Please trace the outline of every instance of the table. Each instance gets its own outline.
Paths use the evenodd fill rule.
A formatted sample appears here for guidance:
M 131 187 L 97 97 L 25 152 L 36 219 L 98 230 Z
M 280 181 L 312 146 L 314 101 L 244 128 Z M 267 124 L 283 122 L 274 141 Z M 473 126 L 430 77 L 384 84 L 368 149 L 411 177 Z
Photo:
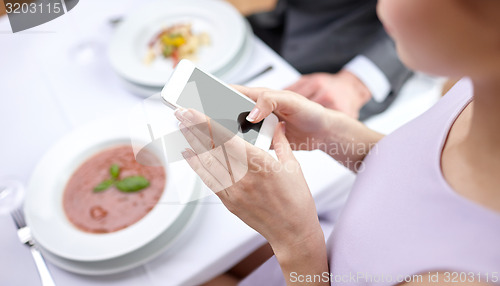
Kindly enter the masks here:
M 108 20 L 132 11 L 138 5 L 153 1 L 110 0 L 106 1 L 82 1 L 68 14 L 44 25 L 25 32 L 11 34 L 6 17 L 0 17 L 0 61 L 2 68 L 0 75 L 0 129 L 2 136 L 0 143 L 0 176 L 15 178 L 27 183 L 30 175 L 42 155 L 58 140 L 73 129 L 112 112 L 122 113 L 143 100 L 127 92 L 111 69 L 106 56 L 106 45 L 114 30 Z M 155 259 L 126 273 L 99 277 L 91 277 L 73 274 L 60 269 L 48 263 L 57 285 L 197 285 L 225 271 L 265 242 L 261 236 L 225 209 L 216 196 L 211 196 L 202 200 L 198 216 L 188 232 L 170 248 Z M 352 184 L 355 176 L 321 152 L 296 152 L 316 202 L 318 211 L 340 207 Z M 381 132 L 388 133 L 423 112 L 439 98 L 441 81 L 418 73 L 404 87 L 401 95 L 388 111 L 367 121 L 367 125 Z M 14 225 L 9 216 L 0 216 L 0 285 L 40 285 L 34 264 L 27 248 L 17 241 Z M 280 89 L 295 81 L 300 75 L 257 38 L 251 62 L 229 82 L 246 78 L 271 63 L 276 67 L 270 72 L 248 84 L 252 86 L 263 86 Z

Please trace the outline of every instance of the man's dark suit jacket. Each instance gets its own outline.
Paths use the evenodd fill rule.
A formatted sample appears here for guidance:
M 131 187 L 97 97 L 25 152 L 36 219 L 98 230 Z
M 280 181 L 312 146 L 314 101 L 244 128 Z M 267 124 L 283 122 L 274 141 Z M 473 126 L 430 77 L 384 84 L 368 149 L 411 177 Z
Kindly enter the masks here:
M 347 63 L 356 56 L 361 54 L 370 59 L 385 74 L 391 85 L 390 93 L 384 102 L 378 103 L 372 100 L 361 110 L 360 118 L 363 119 L 383 111 L 391 104 L 405 82 L 412 74 L 400 61 L 397 56 L 394 44 L 385 31 L 376 14 L 376 0 L 279 0 L 274 11 L 267 13 L 258 14 L 248 17 L 256 35 L 260 37 L 303 74 L 317 72 L 337 73 Z

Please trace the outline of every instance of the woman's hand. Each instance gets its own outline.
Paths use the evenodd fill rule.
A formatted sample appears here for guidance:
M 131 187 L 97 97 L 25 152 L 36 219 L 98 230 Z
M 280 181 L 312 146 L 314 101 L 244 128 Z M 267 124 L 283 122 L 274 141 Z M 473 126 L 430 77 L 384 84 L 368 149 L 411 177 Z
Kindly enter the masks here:
M 183 154 L 189 164 L 200 176 L 206 185 L 216 192 L 228 209 L 265 237 L 272 245 L 278 243 L 293 244 L 321 231 L 318 220 L 314 202 L 299 165 L 294 156 L 285 135 L 285 125 L 280 122 L 273 138 L 273 142 L 278 160 L 274 158 L 266 152 L 233 135 L 230 131 L 204 115 L 192 109 L 176 111 L 176 115 L 180 122 L 181 130 L 193 150 L 186 150 Z
M 315 274 L 328 270 L 326 260 L 326 250 L 323 234 L 320 227 L 314 202 L 299 165 L 294 156 L 285 135 L 285 125 L 280 123 L 274 135 L 273 142 L 278 161 L 266 152 L 250 144 L 197 111 L 189 109 L 176 111 L 177 118 L 181 121 L 180 128 L 193 150 L 188 149 L 182 154 L 188 163 L 198 174 L 207 186 L 213 190 L 229 210 L 265 237 L 272 247 L 287 279 L 291 271 Z
M 261 121 L 272 112 L 281 120 L 287 123 L 286 134 L 293 150 L 311 150 L 318 149 L 325 152 L 351 170 L 357 172 L 362 166 L 363 159 L 375 144 L 384 136 L 368 128 L 358 121 L 340 112 L 325 108 L 319 104 L 290 91 L 275 91 L 263 88 L 251 88 L 240 86 L 233 86 L 256 102 L 256 105 L 246 120 L 255 123 Z
M 264 88 L 250 88 L 242 86 L 232 86 L 236 89 L 256 102 L 256 105 L 247 118 L 247 120 L 253 123 L 259 122 L 272 113 L 278 116 L 279 120 L 286 122 L 286 136 L 293 150 L 313 150 L 321 147 L 329 133 L 329 126 L 332 122 L 332 117 L 327 115 L 327 109 L 321 105 L 290 91 L 277 91 Z M 339 113 L 340 117 L 344 116 Z

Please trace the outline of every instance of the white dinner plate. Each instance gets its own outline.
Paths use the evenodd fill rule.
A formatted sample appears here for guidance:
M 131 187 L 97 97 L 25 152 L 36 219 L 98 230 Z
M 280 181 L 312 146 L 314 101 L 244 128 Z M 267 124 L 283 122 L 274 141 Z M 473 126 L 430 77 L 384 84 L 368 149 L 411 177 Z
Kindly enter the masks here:
M 194 172 L 189 168 L 188 164 L 176 163 L 174 168 L 170 168 L 168 164 L 164 163 L 166 174 L 166 187 L 157 205 L 147 215 L 137 222 L 126 228 L 115 232 L 100 234 L 96 234 L 84 232 L 73 226 L 66 217 L 63 209 L 62 198 L 66 183 L 74 171 L 91 156 L 105 148 L 117 145 L 131 144 L 131 140 L 127 118 L 118 116 L 114 116 L 103 120 L 98 120 L 77 129 L 65 136 L 47 152 L 38 164 L 28 184 L 24 208 L 27 222 L 35 239 L 43 248 L 60 257 L 80 261 L 95 261 L 112 259 L 132 252 L 148 244 L 159 236 L 176 221 L 187 205 L 180 202 L 179 193 L 189 196 L 196 196 L 195 186 L 197 178 Z M 165 162 L 162 151 L 157 151 L 157 156 Z M 144 139 L 133 138 L 135 143 Z
M 220 70 L 216 73 L 214 75 L 224 81 L 235 78 L 235 72 L 240 71 L 242 67 L 248 63 L 250 59 L 255 45 L 254 36 L 249 23 L 245 20 L 247 28 L 246 38 L 245 39 L 243 48 L 239 51 L 234 60 L 225 67 Z M 132 93 L 141 97 L 147 98 L 156 93 L 160 93 L 164 86 L 153 86 L 141 85 L 123 78 L 121 78 L 123 84 L 126 89 Z
M 224 81 L 232 78 L 235 76 L 235 72 L 239 71 L 242 66 L 247 64 L 250 59 L 255 46 L 254 35 L 250 23 L 245 19 L 246 32 L 246 36 L 244 41 L 243 46 L 235 57 L 233 61 L 225 67 L 214 73 L 214 75 Z
M 194 62 L 203 69 L 214 74 L 228 66 L 242 48 L 246 34 L 246 29 L 244 20 L 237 10 L 225 1 L 217 0 L 176 0 L 156 2 L 141 8 L 125 19 L 116 30 L 111 41 L 108 51 L 111 64 L 117 73 L 124 78 L 138 84 L 152 86 L 164 86 L 173 70 L 173 64 L 171 60 L 159 58 L 149 65 L 144 63 L 144 58 L 148 49 L 148 44 L 161 29 L 179 23 L 191 23 L 194 34 L 205 32 L 210 36 L 210 45 L 201 47 Z
M 60 257 L 41 247 L 41 250 L 45 258 L 57 266 L 68 271 L 85 275 L 107 275 L 126 271 L 143 264 L 153 259 L 175 243 L 182 243 L 178 238 L 188 235 L 199 208 L 198 202 L 191 202 L 186 207 L 175 222 L 165 231 L 149 243 L 138 249 L 122 256 L 107 260 L 99 261 L 78 261 L 67 259 Z M 201 183 L 198 179 L 196 188 L 201 188 Z

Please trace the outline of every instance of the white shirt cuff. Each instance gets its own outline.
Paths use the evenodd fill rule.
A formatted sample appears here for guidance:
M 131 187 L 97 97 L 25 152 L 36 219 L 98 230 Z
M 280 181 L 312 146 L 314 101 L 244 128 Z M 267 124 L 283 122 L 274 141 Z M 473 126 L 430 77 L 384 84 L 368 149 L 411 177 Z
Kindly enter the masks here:
M 344 67 L 344 69 L 352 73 L 358 77 L 366 86 L 370 90 L 373 99 L 377 102 L 383 102 L 389 94 L 391 88 L 390 83 L 385 74 L 381 71 L 379 67 L 374 64 L 371 60 L 366 57 L 362 55 L 358 55 L 348 63 Z

